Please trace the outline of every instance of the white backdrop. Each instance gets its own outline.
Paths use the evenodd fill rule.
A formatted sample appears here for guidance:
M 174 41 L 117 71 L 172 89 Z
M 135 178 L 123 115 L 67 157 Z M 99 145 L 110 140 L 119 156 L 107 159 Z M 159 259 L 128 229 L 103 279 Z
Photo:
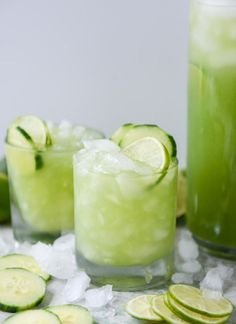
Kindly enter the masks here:
M 65 119 L 103 129 L 108 135 L 125 122 L 157 123 L 174 135 L 178 143 L 179 157 L 183 165 L 185 160 L 186 130 L 187 33 L 188 21 L 188 0 L 35 0 L 0 0 L 0 153 L 3 153 L 3 140 L 7 126 L 16 115 L 25 114 L 35 114 L 47 119 L 58 121 Z

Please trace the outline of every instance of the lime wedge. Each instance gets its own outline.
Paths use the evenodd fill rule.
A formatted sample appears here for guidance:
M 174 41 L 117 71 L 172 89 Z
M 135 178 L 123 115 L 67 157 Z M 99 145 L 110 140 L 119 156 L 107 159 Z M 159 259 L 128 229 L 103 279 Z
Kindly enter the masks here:
M 126 311 L 132 316 L 138 319 L 154 321 L 158 322 L 162 322 L 164 320 L 152 310 L 151 302 L 152 300 L 156 295 L 141 295 L 129 301 L 126 305 Z
M 120 143 L 124 137 L 129 131 L 129 130 L 133 128 L 135 126 L 131 123 L 127 123 L 123 125 L 111 136 L 111 140 L 117 144 L 120 145 Z
M 186 214 L 187 204 L 187 184 L 186 171 L 184 170 L 180 170 L 178 174 L 177 193 L 177 217 L 179 217 Z
M 136 141 L 135 141 L 123 149 L 123 152 L 129 157 L 133 159 L 144 163 L 160 171 L 166 170 L 168 168 L 170 161 L 169 153 L 165 147 L 160 141 L 155 138 L 151 137 L 145 137 Z
M 168 300 L 169 304 L 175 313 L 179 314 L 179 315 L 187 320 L 191 321 L 193 323 L 212 324 L 218 324 L 225 323 L 229 317 L 230 316 L 216 317 L 212 317 L 202 314 L 196 312 L 189 309 L 185 307 L 179 303 L 173 298 L 168 294 Z
M 164 293 L 163 295 L 159 295 L 153 298 L 152 301 L 152 307 L 153 311 L 161 317 L 167 322 L 169 323 L 180 324 L 185 324 L 190 322 L 184 320 L 179 317 L 173 312 L 171 310 L 166 304 L 165 300 L 166 296 Z
M 22 148 L 32 148 L 41 149 L 46 146 L 50 145 L 51 141 L 46 123 L 39 118 L 34 116 L 21 116 L 16 119 L 10 126 L 7 133 L 7 142 L 12 145 L 21 147 Z
M 169 293 L 172 298 L 187 308 L 196 312 L 210 316 L 216 317 L 220 317 L 229 315 L 233 312 L 233 307 L 231 303 L 227 299 L 223 298 L 217 299 L 206 299 L 202 294 L 201 290 L 197 288 L 188 285 L 176 284 L 178 285 L 173 285 L 169 287 Z
M 0 172 L 0 223 L 4 223 L 10 220 L 10 203 L 9 194 L 8 179 L 5 173 Z

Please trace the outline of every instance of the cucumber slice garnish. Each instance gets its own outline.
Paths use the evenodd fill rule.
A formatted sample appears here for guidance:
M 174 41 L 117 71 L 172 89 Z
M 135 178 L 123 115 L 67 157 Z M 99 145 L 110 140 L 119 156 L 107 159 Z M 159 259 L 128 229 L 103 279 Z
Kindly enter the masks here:
M 7 132 L 7 138 L 6 140 L 9 145 L 6 146 L 7 156 L 8 163 L 12 166 L 12 169 L 24 175 L 30 174 L 36 170 L 42 169 L 43 165 L 43 160 L 40 151 L 51 145 L 51 139 L 48 128 L 46 123 L 37 117 L 33 116 L 23 116 L 17 118 L 10 126 Z
M 163 322 L 163 319 L 152 310 L 151 302 L 152 300 L 156 295 L 141 295 L 129 301 L 126 305 L 126 310 L 128 314 L 135 318 L 148 321 Z
M 17 314 L 11 316 L 6 319 L 3 323 L 8 324 L 32 324 L 36 323 L 41 324 L 61 324 L 61 322 L 59 318 L 54 314 L 46 310 L 29 310 L 27 311 L 21 312 Z
M 111 140 L 117 144 L 120 145 L 120 143 L 123 139 L 126 134 L 134 127 L 134 124 L 130 123 L 127 123 L 123 125 L 111 136 Z
M 218 324 L 225 323 L 229 317 L 230 316 L 216 317 L 212 317 L 202 314 L 196 312 L 189 309 L 185 307 L 179 303 L 173 298 L 168 294 L 167 297 L 169 305 L 174 312 L 178 314 L 182 317 L 186 319 L 188 322 L 188 320 L 193 323 L 212 324 Z
M 6 174 L 1 172 L 0 173 L 0 223 L 4 223 L 10 220 L 10 205 L 9 190 L 8 179 Z
M 187 285 L 178 284 L 169 286 L 169 293 L 172 298 L 187 308 L 198 313 L 204 314 L 210 316 L 216 317 L 227 316 L 231 314 L 233 310 L 233 306 L 228 300 L 224 298 L 216 299 L 208 299 L 204 297 L 201 290 L 197 288 Z
M 90 314 L 86 308 L 77 305 L 73 305 L 69 304 L 65 305 L 49 307 L 46 309 L 60 317 L 59 318 L 62 324 L 68 324 L 66 323 L 75 324 L 92 324 L 93 322 L 92 316 Z
M 167 149 L 171 157 L 176 157 L 177 150 L 176 147 L 176 143 L 173 137 L 156 125 L 135 125 L 130 129 L 129 129 L 122 139 L 119 144 L 121 148 L 125 148 L 126 147 L 135 141 L 144 137 L 153 137 L 160 141 Z
M 32 272 L 40 276 L 45 280 L 47 281 L 51 278 L 49 274 L 42 271 L 42 270 L 34 258 L 31 256 L 20 254 L 10 254 L 4 256 L 0 258 L 0 270 L 6 269 L 9 268 L 21 268 Z
M 39 118 L 34 116 L 21 116 L 16 119 L 11 125 L 8 130 L 7 135 L 7 143 L 24 148 L 29 148 L 42 149 L 51 144 L 51 140 L 48 129 L 46 123 Z
M 16 268 L 0 270 L 0 309 L 4 311 L 13 313 L 32 308 L 37 305 L 41 303 L 45 295 L 46 289 L 46 283 L 44 279 L 34 273 L 24 269 Z
M 124 153 L 132 159 L 146 164 L 159 171 L 160 172 L 164 170 L 169 169 L 168 168 L 170 161 L 169 153 L 165 147 L 160 141 L 153 137 L 145 137 L 131 143 L 130 145 L 126 146 L 123 150 Z

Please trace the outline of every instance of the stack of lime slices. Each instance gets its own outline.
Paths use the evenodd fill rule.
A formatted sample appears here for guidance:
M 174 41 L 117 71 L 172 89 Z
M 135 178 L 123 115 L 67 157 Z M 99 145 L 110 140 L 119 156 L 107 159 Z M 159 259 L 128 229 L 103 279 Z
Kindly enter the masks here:
M 143 163 L 152 167 L 155 171 L 164 173 L 169 167 L 171 162 L 176 159 L 176 144 L 172 136 L 167 133 L 157 125 L 137 125 L 129 123 L 122 126 L 112 135 L 111 140 L 120 146 L 122 150 L 126 155 L 132 159 Z
M 127 312 L 132 316 L 139 319 L 155 322 L 164 322 L 176 324 L 187 323 L 218 324 L 227 322 L 233 310 L 232 304 L 226 299 L 222 297 L 219 299 L 208 299 L 204 297 L 200 289 L 186 285 L 179 284 L 175 285 L 171 285 L 167 293 L 158 295 L 143 295 L 135 298 L 129 301 L 126 306 Z

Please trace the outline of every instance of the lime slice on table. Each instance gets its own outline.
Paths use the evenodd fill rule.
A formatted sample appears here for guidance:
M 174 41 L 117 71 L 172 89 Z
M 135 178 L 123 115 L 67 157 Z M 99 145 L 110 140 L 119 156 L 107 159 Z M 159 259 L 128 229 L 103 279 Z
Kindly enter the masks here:
M 10 220 L 10 204 L 9 193 L 8 180 L 7 175 L 1 172 L 0 173 L 0 223 L 4 223 Z
M 158 322 L 162 322 L 164 320 L 152 310 L 151 302 L 152 300 L 156 295 L 141 295 L 129 301 L 126 305 L 126 311 L 133 317 L 137 318 L 137 319 L 154 321 Z
M 131 127 L 124 133 L 124 137 L 120 141 L 119 145 L 123 148 L 127 147 L 127 146 L 136 141 L 145 137 L 151 137 L 156 139 L 160 141 L 166 148 L 169 153 L 170 157 L 171 157 L 175 158 L 177 152 L 176 147 L 176 143 L 173 137 L 166 132 L 158 126 L 156 125 L 133 125 L 133 127 Z
M 233 310 L 233 306 L 228 300 L 224 298 L 216 299 L 208 299 L 203 296 L 201 290 L 191 286 L 178 284 L 176 285 L 171 285 L 169 288 L 169 293 L 172 298 L 187 308 L 196 312 L 210 316 L 217 317 L 226 316 L 231 314 Z
M 35 171 L 42 168 L 43 164 L 42 156 L 40 155 L 40 151 L 51 144 L 51 140 L 49 132 L 46 123 L 37 117 L 31 116 L 23 116 L 17 118 L 10 126 L 7 132 L 7 143 L 12 144 L 6 146 L 7 157 L 8 163 L 10 168 L 17 172 L 25 175 L 30 174 Z
M 157 295 L 157 296 L 153 298 L 151 303 L 153 311 L 160 316 L 164 320 L 169 323 L 180 324 L 185 324 L 190 322 L 184 320 L 179 317 L 173 312 L 172 312 L 170 308 L 166 305 L 165 300 L 166 295 L 164 294 L 160 295 Z
M 133 159 L 144 163 L 156 169 L 161 172 L 162 171 L 166 170 L 169 166 L 170 160 L 169 154 L 167 150 L 163 144 L 158 140 L 156 138 L 150 137 L 145 137 L 143 138 L 135 141 L 123 149 L 123 152 L 129 157 Z
M 207 315 L 201 314 L 191 310 L 182 305 L 173 298 L 168 293 L 167 297 L 170 308 L 176 313 L 180 315 L 181 317 L 186 319 L 193 323 L 212 324 L 218 324 L 225 323 L 229 317 L 230 316 L 216 317 L 211 317 Z

